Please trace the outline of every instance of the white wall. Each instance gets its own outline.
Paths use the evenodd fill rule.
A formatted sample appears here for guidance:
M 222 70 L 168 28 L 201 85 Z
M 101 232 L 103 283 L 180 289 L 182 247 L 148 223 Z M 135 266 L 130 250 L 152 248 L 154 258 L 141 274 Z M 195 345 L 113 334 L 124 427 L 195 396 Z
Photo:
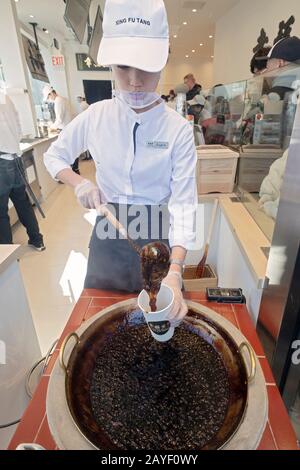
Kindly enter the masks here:
M 19 24 L 16 12 L 15 2 L 10 0 L 1 0 L 0 31 L 0 58 L 2 62 L 6 84 L 8 93 L 14 103 L 19 114 L 23 135 L 36 135 L 36 131 L 34 115 L 34 106 L 30 94 L 23 91 L 29 90 L 30 86 L 22 43 L 19 28 Z
M 247 308 L 251 316 L 254 323 L 256 324 L 259 312 L 262 293 L 262 290 L 257 287 L 257 281 L 252 274 L 248 264 L 232 230 L 224 214 L 222 213 L 220 218 L 219 227 L 219 237 L 217 241 L 217 246 L 212 245 L 212 254 L 216 251 L 216 265 L 211 264 L 215 269 L 218 275 L 218 285 L 225 288 L 231 287 L 242 288 L 244 294 L 247 302 Z
M 45 64 L 45 66 L 51 86 L 56 90 L 58 94 L 66 98 L 70 101 L 72 108 L 72 112 L 74 116 L 78 113 L 78 105 L 76 101 L 76 96 L 80 95 L 84 95 L 83 80 L 110 80 L 111 76 L 109 72 L 97 72 L 89 71 L 81 72 L 77 70 L 76 53 L 87 53 L 89 48 L 85 45 L 81 45 L 76 41 L 69 40 L 64 42 L 62 37 L 55 35 L 61 46 L 61 52 L 51 47 L 52 40 L 46 42 L 44 36 L 42 39 L 38 31 L 39 43 L 40 48 Z M 60 55 L 61 53 L 64 56 L 65 64 L 64 68 L 53 67 L 52 62 L 52 55 Z M 34 40 L 32 34 L 22 28 L 22 33 L 24 34 L 32 40 Z
M 180 61 L 174 58 L 175 59 L 170 58 L 169 63 L 168 63 L 164 72 L 162 84 L 163 84 L 163 93 L 166 93 L 177 85 L 183 82 L 184 76 L 189 73 L 193 73 L 196 78 L 197 83 L 201 84 L 204 89 L 211 88 L 213 85 L 213 61 L 210 59 L 187 59 Z
M 34 363 L 41 358 L 41 354 L 35 329 L 18 262 L 14 261 L 5 271 L 0 274 L 0 310 L 1 314 L 0 325 L 0 339 L 6 346 L 6 353 L 5 364 L 0 364 L 0 424 L 9 423 L 18 419 L 23 415 L 24 411 L 28 404 L 29 398 L 25 389 L 25 382 L 28 372 Z M 6 449 L 16 427 L 9 427 L 0 430 L 0 449 Z
M 281 20 L 286 20 L 293 14 L 296 19 L 292 32 L 293 35 L 300 36 L 300 0 L 239 0 L 241 1 L 216 23 L 214 63 L 214 83 L 226 83 L 249 78 L 251 74 L 249 66 L 253 53 L 253 49 L 257 43 L 261 28 L 265 28 L 271 46 L 278 33 L 278 25 Z
M 69 98 L 71 102 L 73 111 L 74 113 L 78 112 L 76 100 L 76 96 L 81 95 L 83 96 L 84 94 L 83 80 L 110 80 L 111 76 L 110 72 L 88 71 L 84 71 L 82 72 L 77 70 L 76 57 L 76 53 L 88 53 L 88 47 L 80 44 L 75 41 L 68 41 L 64 43 L 63 51 L 65 56 L 66 66 L 66 72 L 68 81 L 69 91 Z
M 62 96 L 68 97 L 69 93 L 66 72 L 66 67 L 58 68 L 53 66 L 52 61 L 52 57 L 53 55 L 57 56 L 63 54 L 63 52 L 58 50 L 52 46 L 52 38 L 46 38 L 41 35 L 40 31 L 37 31 L 39 46 L 45 65 L 46 70 L 51 86 Z M 23 24 L 21 24 L 21 34 L 27 37 L 31 40 L 35 42 L 35 38 L 31 30 L 30 30 Z M 61 45 L 64 39 L 57 34 L 55 35 Z M 46 85 L 46 82 L 43 84 Z M 42 95 L 40 98 L 42 99 Z
M 53 67 L 52 62 L 52 55 L 60 55 L 60 52 L 57 50 L 53 50 L 49 47 L 47 48 L 42 45 L 40 45 L 41 52 L 45 63 L 45 66 L 51 86 L 62 96 L 68 98 L 68 85 L 66 75 L 66 67 L 59 69 Z

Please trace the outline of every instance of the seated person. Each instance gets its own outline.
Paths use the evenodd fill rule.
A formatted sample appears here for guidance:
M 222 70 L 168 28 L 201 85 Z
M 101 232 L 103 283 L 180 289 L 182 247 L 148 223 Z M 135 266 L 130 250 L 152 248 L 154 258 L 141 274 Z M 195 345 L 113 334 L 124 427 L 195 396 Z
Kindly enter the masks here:
M 267 70 L 269 72 L 276 71 L 285 67 L 300 64 L 300 39 L 297 37 L 288 37 L 276 43 L 269 53 L 268 55 Z M 296 77 L 289 73 L 289 69 L 285 70 L 274 79 L 270 93 L 277 94 L 280 100 L 284 100 L 286 93 L 294 92 L 292 85 Z

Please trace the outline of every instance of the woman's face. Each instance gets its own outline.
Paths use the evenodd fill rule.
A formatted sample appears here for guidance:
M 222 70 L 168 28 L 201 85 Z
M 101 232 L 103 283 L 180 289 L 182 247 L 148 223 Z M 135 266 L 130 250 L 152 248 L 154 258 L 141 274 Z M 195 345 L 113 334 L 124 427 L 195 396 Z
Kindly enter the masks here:
M 114 65 L 112 67 L 114 76 L 116 83 L 118 89 L 122 91 L 135 92 L 154 92 L 157 88 L 159 82 L 160 76 L 160 72 L 154 73 L 147 72 L 131 67 Z

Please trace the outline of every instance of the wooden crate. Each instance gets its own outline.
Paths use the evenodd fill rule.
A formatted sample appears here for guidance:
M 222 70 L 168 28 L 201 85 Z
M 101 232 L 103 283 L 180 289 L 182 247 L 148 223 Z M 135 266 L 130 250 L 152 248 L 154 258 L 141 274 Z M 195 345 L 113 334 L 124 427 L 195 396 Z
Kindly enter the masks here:
M 192 291 L 205 291 L 207 287 L 218 287 L 218 280 L 217 276 L 211 266 L 207 265 L 206 264 L 203 278 L 199 279 L 196 278 L 196 272 L 197 266 L 186 266 L 183 276 L 183 280 L 185 291 L 189 292 Z
M 219 193 L 232 193 L 234 189 L 235 180 L 239 155 L 240 154 L 224 146 L 218 145 L 206 145 L 197 147 L 198 162 L 197 163 L 197 182 L 198 194 Z
M 261 146 L 251 146 L 254 148 L 244 148 L 241 153 L 238 166 L 237 179 L 237 183 L 240 189 L 248 192 L 259 193 L 261 185 L 264 179 L 268 174 L 271 166 L 274 162 L 276 160 L 282 156 L 283 150 L 276 148 L 269 148 Z

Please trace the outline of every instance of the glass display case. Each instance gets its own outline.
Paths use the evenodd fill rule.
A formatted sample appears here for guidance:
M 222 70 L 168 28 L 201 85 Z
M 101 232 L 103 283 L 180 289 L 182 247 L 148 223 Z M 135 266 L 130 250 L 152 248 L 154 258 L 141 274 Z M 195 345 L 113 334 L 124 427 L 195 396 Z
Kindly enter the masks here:
M 257 326 L 257 330 L 264 347 L 268 359 L 272 368 L 273 373 L 281 392 L 299 440 L 300 442 L 300 297 L 299 293 L 300 285 L 300 148 L 300 107 L 298 106 L 296 112 L 287 160 L 285 166 L 280 194 L 280 199 L 275 227 L 266 274 L 268 282 L 263 292 Z
M 212 90 L 208 90 L 203 93 L 206 99 L 204 110 L 200 119 L 205 138 L 206 145 L 216 145 L 239 146 L 241 141 L 241 126 L 245 105 L 245 97 L 247 81 L 232 83 L 233 84 L 215 86 Z
M 236 84 L 216 87 L 206 94 L 211 115 L 202 122 L 207 145 L 219 143 L 239 150 L 239 161 L 236 176 L 236 188 L 237 200 L 243 203 L 257 224 L 270 240 L 270 247 L 265 253 L 268 260 L 265 285 L 263 290 L 257 326 L 257 330 L 299 440 L 300 440 L 300 248 L 300 67 L 290 65 Z
M 289 65 L 246 80 L 226 85 L 217 85 L 213 89 L 202 92 L 206 98 L 201 124 L 207 145 L 226 145 L 239 152 L 239 159 L 236 176 L 236 186 L 235 190 L 240 200 L 245 206 L 270 241 L 272 240 L 280 195 L 282 180 L 288 156 L 288 150 L 293 129 L 298 99 L 300 92 L 300 65 Z

